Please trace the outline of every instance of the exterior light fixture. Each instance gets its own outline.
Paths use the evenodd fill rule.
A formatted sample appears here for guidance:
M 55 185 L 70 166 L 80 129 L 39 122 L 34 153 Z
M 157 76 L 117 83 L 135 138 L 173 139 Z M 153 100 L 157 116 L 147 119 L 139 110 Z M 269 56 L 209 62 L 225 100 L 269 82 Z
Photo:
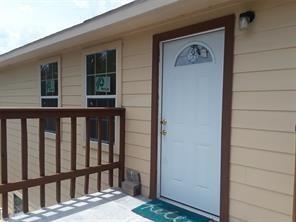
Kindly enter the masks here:
M 245 12 L 240 14 L 239 19 L 239 27 L 241 30 L 246 29 L 251 22 L 255 19 L 255 12 L 253 11 L 247 11 Z

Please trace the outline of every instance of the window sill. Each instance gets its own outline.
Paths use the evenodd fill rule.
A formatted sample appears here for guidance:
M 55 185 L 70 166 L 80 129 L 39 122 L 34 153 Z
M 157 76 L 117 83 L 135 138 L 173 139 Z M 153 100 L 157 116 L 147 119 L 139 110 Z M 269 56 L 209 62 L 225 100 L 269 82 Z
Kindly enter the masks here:
M 109 144 L 105 143 L 102 143 L 102 152 L 108 153 L 109 151 Z M 93 141 L 90 141 L 90 149 L 96 151 L 97 151 L 97 142 Z M 114 154 L 119 155 L 119 150 L 117 145 L 115 143 L 114 146 L 113 144 Z M 85 144 L 84 146 L 83 144 L 83 148 L 86 148 Z
M 51 132 L 45 132 L 45 138 L 51 140 L 55 140 L 56 138 L 56 134 Z

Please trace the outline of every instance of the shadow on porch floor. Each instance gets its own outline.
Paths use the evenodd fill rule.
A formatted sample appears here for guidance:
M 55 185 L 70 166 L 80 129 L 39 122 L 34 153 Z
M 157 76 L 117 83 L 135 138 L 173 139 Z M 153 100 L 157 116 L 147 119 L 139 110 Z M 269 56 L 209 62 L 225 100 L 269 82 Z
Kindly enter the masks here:
M 39 221 L 46 222 L 52 221 L 63 222 L 69 221 L 74 222 L 108 221 L 112 222 L 123 221 L 140 222 L 148 220 L 132 212 L 131 210 L 147 201 L 149 201 L 143 197 L 139 197 L 135 198 L 122 193 L 119 189 L 108 189 L 101 192 L 91 194 L 65 202 L 38 210 L 27 214 L 22 214 L 14 216 L 6 221 L 13 222 L 35 222 Z

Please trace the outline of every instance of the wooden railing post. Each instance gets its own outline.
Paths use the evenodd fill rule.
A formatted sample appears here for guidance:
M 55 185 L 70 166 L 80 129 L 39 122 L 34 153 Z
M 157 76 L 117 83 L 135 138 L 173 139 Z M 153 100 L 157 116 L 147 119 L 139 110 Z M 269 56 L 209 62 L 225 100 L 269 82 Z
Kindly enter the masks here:
M 120 131 L 119 156 L 119 165 L 120 165 L 119 170 L 119 174 L 118 182 L 120 188 L 121 186 L 121 185 L 124 180 L 125 155 L 125 111 L 124 109 L 120 116 Z
M 23 210 L 25 213 L 29 211 L 29 204 L 28 189 L 31 187 L 40 187 L 40 204 L 41 208 L 45 207 L 46 200 L 45 197 L 45 185 L 51 183 L 56 183 L 56 202 L 61 203 L 61 181 L 66 180 L 70 180 L 70 194 L 71 198 L 75 198 L 75 183 L 77 177 L 85 177 L 85 184 L 84 191 L 86 195 L 89 191 L 89 174 L 97 174 L 97 190 L 101 191 L 101 184 L 102 172 L 109 172 L 109 185 L 113 187 L 113 174 L 115 169 L 119 169 L 118 181 L 119 179 L 119 187 L 124 178 L 124 161 L 125 153 L 124 149 L 125 139 L 125 110 L 121 108 L 76 109 L 66 108 L 57 109 L 29 108 L 19 109 L 13 108 L 5 109 L 0 109 L 1 133 L 0 132 L 1 140 L 0 146 L 1 158 L 1 176 L 0 193 L 2 196 L 2 210 L 3 218 L 8 218 L 8 192 L 12 192 L 18 190 L 22 190 L 23 196 Z M 21 180 L 13 182 L 8 182 L 7 136 L 7 119 L 17 119 L 21 120 L 21 176 Z M 39 119 L 39 177 L 35 178 L 28 178 L 28 119 Z M 56 143 L 55 151 L 56 157 L 55 161 L 56 165 L 56 170 L 55 174 L 49 175 L 45 175 L 45 118 L 56 118 Z M 61 173 L 61 118 L 71 118 L 71 155 L 70 159 L 71 163 L 70 170 Z M 86 134 L 85 167 L 82 169 L 76 169 L 77 153 L 77 118 L 86 117 Z M 97 166 L 90 166 L 90 118 L 97 117 L 98 135 Z M 102 119 L 108 119 L 109 151 L 109 163 L 102 164 L 102 146 L 103 128 Z M 115 139 L 114 122 L 116 116 L 120 117 L 119 161 L 114 161 L 114 143 Z
M 102 123 L 101 118 L 98 118 L 97 121 L 98 134 L 97 137 L 98 135 L 97 154 L 97 164 L 98 166 L 102 164 L 102 139 L 101 141 L 102 137 Z M 101 191 L 101 172 L 97 173 L 97 190 L 100 191 Z
M 109 163 L 113 163 L 114 161 L 114 117 L 110 116 L 108 120 L 108 132 L 109 138 Z M 109 186 L 112 187 L 113 187 L 113 169 L 109 170 Z
M 40 118 L 39 121 L 39 165 L 40 177 L 44 177 L 45 175 L 45 134 L 44 128 L 45 122 L 43 118 Z M 45 207 L 45 185 L 43 184 L 41 185 L 40 186 L 40 204 L 41 208 Z
M 7 168 L 7 123 L 6 119 L 1 119 L 1 182 L 2 184 L 6 184 L 8 183 Z M 2 214 L 3 218 L 7 218 L 8 216 L 8 194 L 7 192 L 3 192 L 2 195 Z
M 85 157 L 85 166 L 86 168 L 90 166 L 90 122 L 89 118 L 87 118 L 85 119 L 86 123 L 86 140 Z M 85 176 L 84 193 L 87 194 L 88 194 L 89 188 L 89 175 L 87 175 Z
M 61 131 L 60 122 L 60 118 L 57 118 L 56 121 L 56 172 L 57 174 L 61 173 Z M 58 181 L 56 183 L 56 199 L 57 203 L 60 203 L 61 201 L 61 183 L 62 182 Z
M 23 180 L 27 180 L 28 178 L 28 142 L 27 137 L 28 139 L 27 130 L 27 119 L 23 118 L 21 120 L 21 152 L 22 160 L 21 158 L 22 164 L 22 178 Z M 23 212 L 26 213 L 28 212 L 28 190 L 29 189 L 25 188 L 22 190 L 23 206 Z
M 77 132 L 77 121 L 76 117 L 71 117 L 71 170 L 74 171 L 76 170 L 76 154 L 77 140 L 76 136 Z M 71 180 L 70 187 L 70 197 L 73 198 L 75 197 L 75 187 L 76 179 L 74 176 Z

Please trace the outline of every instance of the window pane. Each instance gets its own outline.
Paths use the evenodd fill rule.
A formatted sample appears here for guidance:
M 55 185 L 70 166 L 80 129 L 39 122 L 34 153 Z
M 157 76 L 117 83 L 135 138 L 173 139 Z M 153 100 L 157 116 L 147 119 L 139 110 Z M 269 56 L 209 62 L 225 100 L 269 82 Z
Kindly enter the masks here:
M 115 99 L 113 98 L 109 99 L 88 99 L 88 107 L 115 107 Z M 92 140 L 96 140 L 98 139 L 97 134 L 98 136 L 97 118 L 91 118 L 90 121 L 90 137 Z M 102 118 L 102 141 L 106 143 L 108 143 L 109 139 L 108 130 L 108 119 L 104 118 L 103 120 Z
M 94 74 L 95 72 L 94 66 L 95 64 L 95 56 L 93 55 L 88 55 L 87 58 L 87 74 Z
M 56 131 L 56 119 L 54 118 L 46 118 L 45 121 L 45 131 L 48 132 L 55 133 Z M 58 105 L 58 99 L 42 99 L 42 107 L 57 107 Z
M 53 63 L 41 65 L 41 96 L 57 96 L 58 94 L 58 65 L 55 61 L 55 63 Z
M 93 75 L 89 76 L 91 75 L 87 76 L 87 95 L 93 95 L 95 94 L 94 89 L 95 83 L 94 85 L 94 80 L 95 76 Z
M 96 56 L 96 74 L 99 73 L 106 73 L 106 67 L 107 53 L 105 52 L 100 52 L 102 53 L 97 53 Z
M 53 63 L 50 63 L 49 66 L 49 79 L 53 79 Z
M 88 107 L 115 107 L 115 98 L 109 98 L 111 99 L 107 98 L 109 99 L 105 98 L 100 99 L 96 98 L 94 99 L 88 99 Z
M 53 77 L 54 79 L 58 79 L 58 67 L 57 63 L 53 63 Z
M 96 141 L 98 140 L 98 131 L 97 122 L 97 118 L 90 118 L 90 139 Z M 108 119 L 102 119 L 102 142 L 107 143 L 109 143 L 109 133 L 108 128 L 109 130 L 108 123 Z
M 110 92 L 106 94 L 111 95 L 116 95 L 116 75 L 114 74 L 109 74 L 106 76 L 110 77 Z
M 88 77 L 87 80 L 87 95 L 116 95 L 116 50 L 114 49 L 115 50 L 110 50 L 101 52 L 87 56 L 87 76 L 94 75 L 96 76 L 94 77 Z M 94 55 L 95 57 L 95 61 L 94 63 L 95 69 L 93 72 L 93 65 L 89 65 L 90 61 L 94 59 Z M 91 71 L 89 70 L 92 69 Z
M 107 52 L 107 72 L 116 72 L 116 50 L 110 50 L 108 51 Z
M 111 77 L 108 75 L 96 75 L 95 78 L 95 94 L 98 95 L 105 95 L 110 94 L 111 88 Z
M 46 82 L 47 81 L 43 80 L 41 82 L 41 96 L 46 96 Z
M 46 64 L 42 65 L 42 66 L 44 74 L 44 79 L 47 79 L 49 74 L 49 65 L 47 64 Z
M 47 99 L 42 99 L 42 107 L 57 107 L 58 105 L 58 99 L 56 98 L 45 98 Z
M 58 96 L 58 80 L 54 80 L 54 84 L 55 88 L 53 94 L 53 96 Z
M 41 80 L 45 80 L 46 76 L 46 71 L 44 65 L 42 65 L 40 66 L 41 74 Z
M 14 212 L 15 214 L 19 213 L 23 211 L 23 203 L 22 199 L 15 194 L 14 193 L 13 198 Z
M 47 79 L 46 81 L 45 79 L 46 96 L 53 96 L 57 88 L 56 88 L 55 84 L 55 80 L 51 79 Z

